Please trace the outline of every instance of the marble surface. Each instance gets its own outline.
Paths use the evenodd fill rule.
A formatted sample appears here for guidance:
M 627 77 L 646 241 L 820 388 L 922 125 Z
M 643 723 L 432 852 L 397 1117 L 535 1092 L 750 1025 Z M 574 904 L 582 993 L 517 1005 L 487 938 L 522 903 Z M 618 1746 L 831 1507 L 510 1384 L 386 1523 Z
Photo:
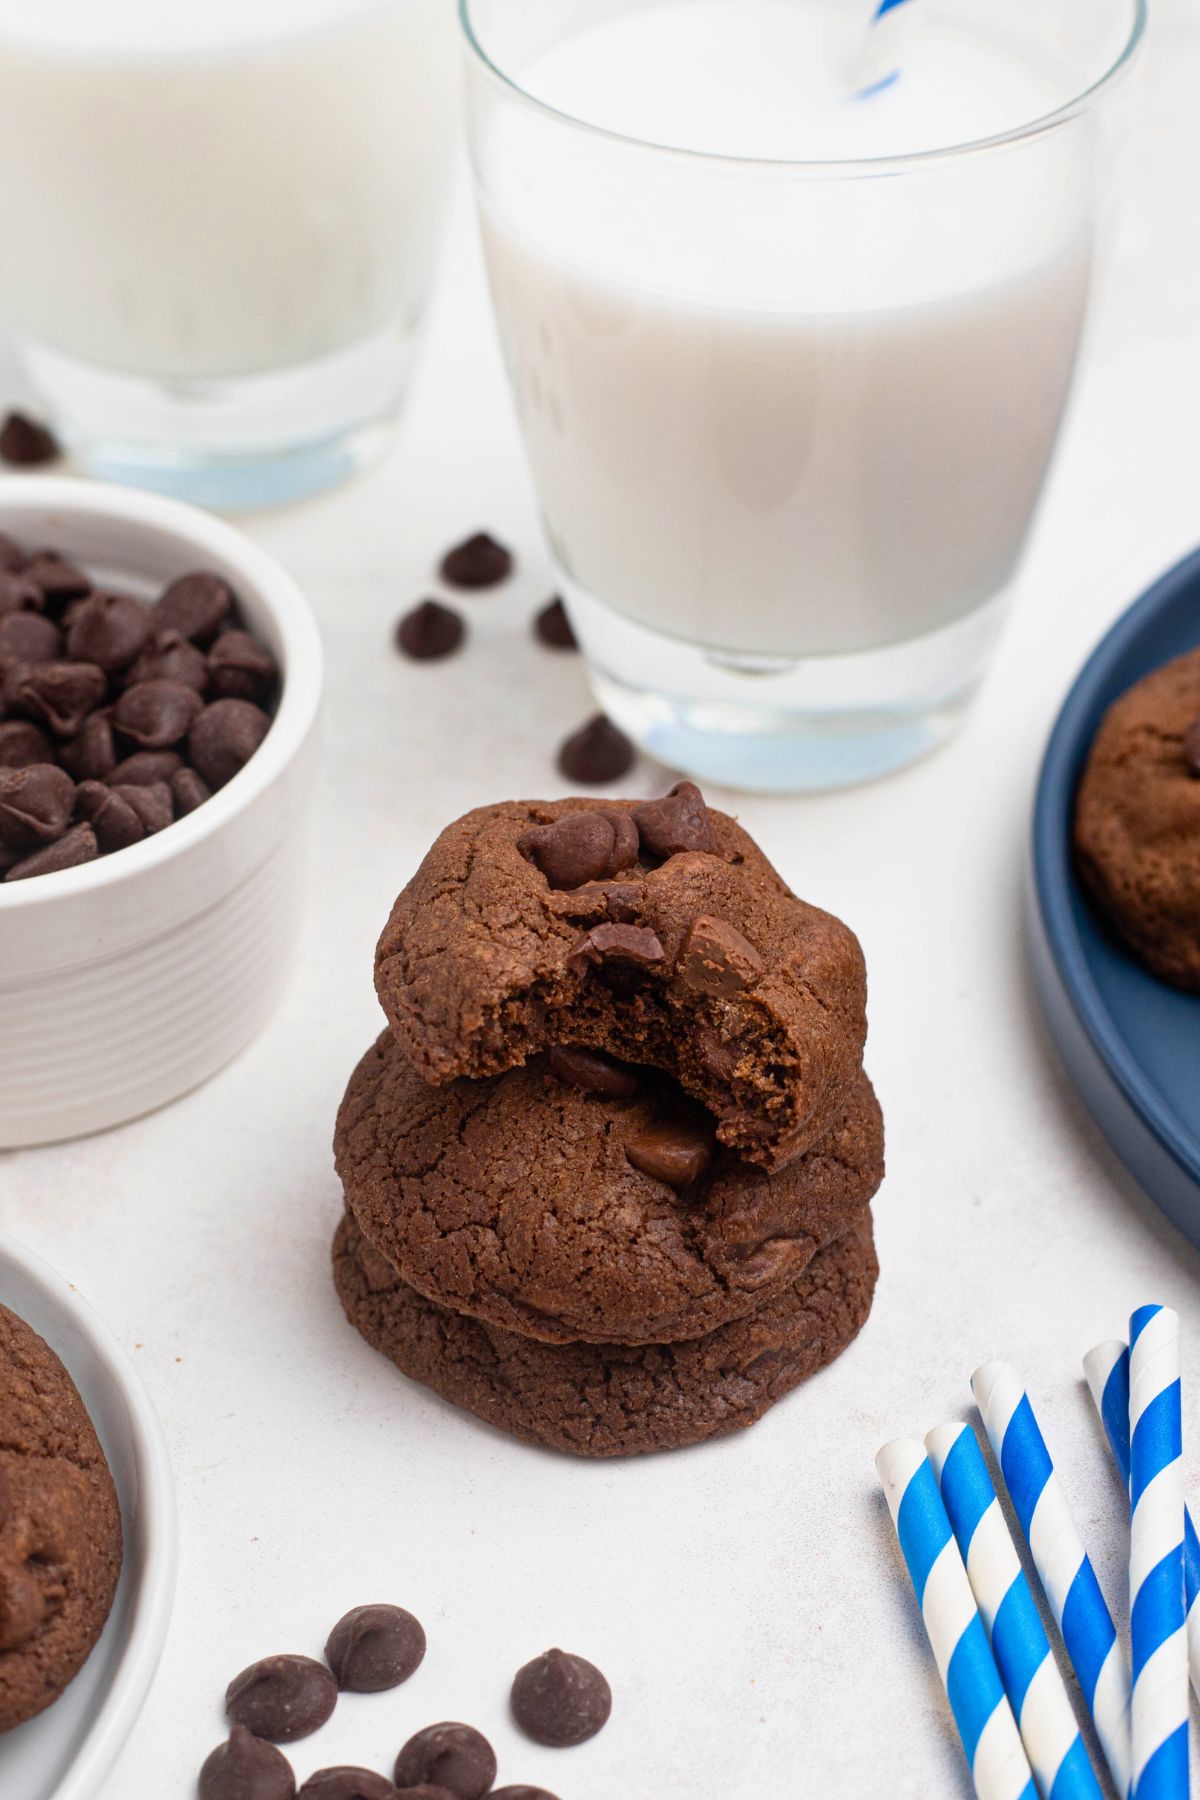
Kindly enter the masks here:
M 1195 421 L 1200 389 L 1200 231 L 1193 188 L 1200 143 L 1200 35 L 1176 22 L 1152 42 L 1128 156 L 1126 211 L 1083 376 L 1024 571 L 1021 598 L 995 671 L 960 737 L 934 759 L 878 786 L 818 800 L 712 799 L 733 806 L 800 891 L 846 916 L 862 936 L 872 976 L 868 1064 L 887 1111 L 889 1175 L 876 1209 L 883 1274 L 871 1324 L 845 1358 L 746 1435 L 673 1457 L 592 1466 L 518 1447 L 399 1378 L 344 1325 L 327 1273 L 328 1242 L 340 1207 L 328 1140 L 346 1073 L 380 1024 L 371 984 L 371 949 L 392 897 L 442 823 L 472 805 L 506 795 L 560 793 L 550 749 L 589 708 L 579 664 L 533 645 L 527 625 L 551 580 L 481 285 L 470 212 L 460 196 L 427 349 L 403 428 L 388 462 L 343 491 L 248 526 L 299 578 L 317 611 L 328 653 L 328 708 L 306 934 L 287 998 L 268 1031 L 217 1080 L 161 1114 L 93 1139 L 0 1158 L 0 1226 L 40 1249 L 91 1298 L 134 1356 L 162 1416 L 178 1476 L 184 1553 L 173 1630 L 144 1715 L 100 1800 L 188 1796 L 202 1757 L 221 1735 L 224 1682 L 248 1660 L 279 1649 L 319 1654 L 328 1627 L 351 1604 L 389 1598 L 414 1609 L 430 1634 L 427 1664 L 393 1695 L 345 1698 L 323 1733 L 293 1748 L 297 1773 L 340 1760 L 388 1768 L 401 1741 L 432 1719 L 467 1718 L 494 1738 L 504 1780 L 543 1783 L 564 1800 L 679 1800 L 966 1796 L 970 1787 L 875 1483 L 872 1456 L 883 1439 L 970 1413 L 968 1379 L 978 1361 L 1005 1354 L 1024 1368 L 1084 1534 L 1114 1602 L 1125 1588 L 1123 1506 L 1081 1382 L 1080 1355 L 1151 1296 L 1178 1306 L 1185 1320 L 1187 1393 L 1200 1385 L 1200 1258 L 1162 1221 L 1110 1155 L 1046 1045 L 1026 967 L 1019 925 L 1032 785 L 1051 718 L 1081 659 L 1115 614 L 1200 536 Z M 436 553 L 466 529 L 487 525 L 518 547 L 522 573 L 500 596 L 465 601 L 471 641 L 454 662 L 418 668 L 390 653 L 392 619 L 428 587 Z M 552 1643 L 591 1656 L 612 1678 L 613 1722 L 590 1746 L 559 1754 L 524 1744 L 506 1718 L 507 1686 L 517 1666 Z M 1200 1434 L 1192 1428 L 1186 1453 L 1193 1492 L 1200 1477 Z M 663 772 L 643 765 L 630 787 L 659 790 Z

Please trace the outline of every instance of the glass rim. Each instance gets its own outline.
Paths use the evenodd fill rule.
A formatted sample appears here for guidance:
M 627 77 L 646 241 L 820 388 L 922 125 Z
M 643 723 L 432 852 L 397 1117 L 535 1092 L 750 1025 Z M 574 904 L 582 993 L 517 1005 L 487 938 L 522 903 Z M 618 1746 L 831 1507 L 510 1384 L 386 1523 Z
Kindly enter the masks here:
M 1128 0 L 1133 19 L 1118 56 L 1097 76 L 1062 105 L 999 133 L 909 152 L 851 158 L 780 158 L 711 151 L 656 141 L 595 123 L 549 103 L 528 90 L 485 49 L 475 25 L 476 0 L 456 0 L 459 20 L 467 48 L 487 77 L 502 86 L 525 107 L 574 130 L 630 148 L 705 165 L 816 175 L 881 175 L 990 152 L 1033 140 L 1056 130 L 1087 110 L 1129 67 L 1144 38 L 1148 17 L 1148 0 Z

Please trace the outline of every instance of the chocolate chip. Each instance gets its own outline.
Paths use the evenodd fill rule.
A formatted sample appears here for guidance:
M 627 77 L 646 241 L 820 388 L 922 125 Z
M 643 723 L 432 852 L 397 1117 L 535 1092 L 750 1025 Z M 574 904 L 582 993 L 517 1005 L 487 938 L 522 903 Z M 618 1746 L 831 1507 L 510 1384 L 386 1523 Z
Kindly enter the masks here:
M 711 1163 L 714 1145 L 712 1128 L 697 1120 L 680 1119 L 661 1122 L 646 1128 L 625 1142 L 627 1160 L 642 1173 L 677 1190 L 683 1190 L 691 1186 L 703 1176 Z
M 427 1641 L 422 1626 L 410 1612 L 390 1604 L 369 1604 L 352 1609 L 335 1625 L 325 1646 L 325 1654 L 340 1689 L 364 1693 L 380 1692 L 398 1686 L 411 1676 L 424 1658 Z
M 643 897 L 643 889 L 638 882 L 591 882 L 555 898 L 554 910 L 565 917 L 599 923 L 607 920 L 630 924 L 637 919 Z
M 170 825 L 174 819 L 174 806 L 171 789 L 164 781 L 145 784 L 112 784 L 110 791 L 118 795 L 139 817 L 148 836 L 154 834 Z
M 157 627 L 176 631 L 192 642 L 206 648 L 226 624 L 233 611 L 233 594 L 227 582 L 213 573 L 201 571 L 183 576 L 170 583 L 153 605 L 154 621 Z
M 97 839 L 89 824 L 83 823 L 74 827 L 59 839 L 16 863 L 7 870 L 5 881 L 12 881 L 59 872 L 92 861 L 98 853 Z
M 107 778 L 113 784 L 134 785 L 171 784 L 177 773 L 184 768 L 183 759 L 177 752 L 162 750 L 142 750 L 127 756 L 113 767 Z
M 397 1800 L 457 1800 L 457 1796 L 448 1788 L 426 1784 L 421 1784 L 417 1786 L 391 1790 Z M 487 1800 L 492 1800 L 490 1794 Z
M 296 1786 L 291 1766 L 281 1752 L 235 1723 L 228 1739 L 213 1750 L 201 1768 L 198 1785 L 198 1800 L 295 1800 Z
M 165 680 L 184 683 L 203 696 L 207 693 L 209 685 L 209 662 L 204 653 L 175 630 L 158 628 L 154 630 L 130 670 L 129 677 L 130 684 L 156 680 Z
M 263 704 L 270 698 L 277 676 L 277 666 L 271 652 L 246 632 L 238 629 L 223 631 L 212 646 L 208 658 L 212 694 L 218 698 L 235 698 Z
M 35 553 L 28 561 L 24 572 L 39 588 L 47 605 L 56 611 L 70 601 L 87 595 L 91 590 L 91 582 L 85 573 L 53 549 L 45 549 Z
M 44 597 L 41 587 L 27 575 L 16 570 L 5 568 L 0 571 L 0 615 L 16 612 L 40 612 L 44 605 Z
M 0 769 L 0 847 L 20 853 L 35 849 L 62 836 L 71 821 L 74 805 L 75 785 L 67 773 L 53 764 L 41 763 L 14 768 Z
M 461 644 L 465 635 L 464 621 L 453 610 L 431 599 L 426 599 L 404 615 L 398 623 L 395 633 L 396 646 L 405 654 L 414 660 L 436 660 L 453 653 Z
M 613 961 L 648 967 L 662 961 L 664 954 L 660 941 L 651 928 L 618 923 L 605 923 L 594 927 L 581 936 L 570 952 L 568 966 L 577 970 L 589 964 Z
M 62 653 L 62 634 L 52 620 L 38 613 L 30 611 L 11 611 L 0 616 L 0 656 L 15 658 L 29 664 L 53 660 Z
M 551 1747 L 575 1746 L 594 1736 L 606 1724 L 611 1712 L 611 1692 L 607 1680 L 595 1666 L 580 1657 L 553 1648 L 523 1667 L 513 1681 L 511 1700 L 513 1716 L 519 1727 L 537 1743 Z
M 557 1797 L 542 1788 L 518 1784 L 494 1790 L 487 1800 L 557 1800 Z
M 14 571 L 23 568 L 25 561 L 25 555 L 20 545 L 9 535 L 0 532 L 0 571 Z
M 71 738 L 79 732 L 87 715 L 99 705 L 107 693 L 107 682 L 104 672 L 96 665 L 88 662 L 42 662 L 29 667 L 17 688 L 18 702 L 27 713 L 47 725 L 58 738 Z
M 562 744 L 558 753 L 558 767 L 568 779 L 586 785 L 599 785 L 616 779 L 627 773 L 633 764 L 635 756 L 634 747 L 628 738 L 602 714 L 597 714 Z
M 633 816 L 638 828 L 642 845 L 654 855 L 666 859 L 684 852 L 713 852 L 714 845 L 708 813 L 700 790 L 690 781 L 679 782 L 663 799 L 640 805 L 634 809 Z
M 174 773 L 170 782 L 170 786 L 177 817 L 181 818 L 195 810 L 212 796 L 206 784 L 192 768 L 183 767 Z
M 739 1058 L 737 1045 L 725 1042 L 716 1030 L 701 1024 L 696 1032 L 695 1043 L 696 1052 L 703 1067 L 719 1081 L 728 1082 L 735 1072 Z
M 730 923 L 708 915 L 701 915 L 693 922 L 682 950 L 677 970 L 678 979 L 686 986 L 711 995 L 727 996 L 740 991 L 757 979 L 763 968 L 763 959 L 755 948 Z
M 202 711 L 192 726 L 188 741 L 189 756 L 196 769 L 211 789 L 216 790 L 226 784 L 249 760 L 267 735 L 271 721 L 266 713 L 251 703 L 234 699 L 214 701 Z
M 61 746 L 60 754 L 64 767 L 79 780 L 92 779 L 104 779 L 115 767 L 117 758 L 109 708 L 92 713 L 86 720 L 77 734 Z
M 505 580 L 513 570 L 514 558 L 506 548 L 486 533 L 478 533 L 449 550 L 442 559 L 440 566 L 441 577 L 447 584 L 461 589 L 474 590 L 491 587 Z
M 57 439 L 47 427 L 20 411 L 12 410 L 5 417 L 0 429 L 0 460 L 13 467 L 34 467 L 56 460 L 61 453 Z
M 75 797 L 76 816 L 90 823 L 95 834 L 100 852 L 106 854 L 128 847 L 144 838 L 147 830 L 138 812 L 123 795 L 99 781 L 86 781 L 80 784 Z
M 567 814 L 555 821 L 531 828 L 517 839 L 518 852 L 538 867 L 553 889 L 573 889 L 597 878 L 618 872 L 612 867 L 618 838 L 612 818 L 598 812 L 582 811 Z
M 1192 776 L 1200 776 L 1200 718 L 1197 718 L 1185 734 L 1183 741 L 1183 752 Z
M 40 763 L 48 764 L 53 761 L 54 753 L 49 740 L 36 724 L 22 720 L 13 720 L 0 723 L 0 768 L 17 769 Z
M 310 1658 L 296 1655 L 272 1655 L 249 1666 L 232 1680 L 226 1691 L 226 1711 L 229 1718 L 261 1737 L 276 1743 L 293 1742 L 314 1732 L 330 1718 L 337 1701 L 337 1685 L 328 1668 Z
M 166 750 L 183 739 L 203 710 L 203 702 L 194 689 L 181 682 L 158 680 L 138 683 L 126 689 L 113 709 L 113 723 L 117 733 L 146 750 Z
M 397 1758 L 394 1779 L 400 1790 L 424 1784 L 446 1788 L 458 1800 L 479 1800 L 491 1790 L 497 1770 L 496 1758 L 488 1741 L 475 1728 L 456 1722 L 441 1722 L 419 1731 L 404 1745 Z
M 637 1076 L 631 1068 L 599 1051 L 578 1047 L 554 1046 L 548 1052 L 548 1062 L 551 1072 L 560 1080 L 584 1092 L 611 1098 L 628 1098 L 636 1093 L 639 1085 Z
M 98 589 L 71 612 L 67 638 L 67 653 L 74 660 L 94 663 L 108 672 L 126 668 L 135 660 L 151 634 L 151 616 L 148 606 L 132 596 Z
M 299 1791 L 298 1800 L 397 1800 L 397 1791 L 391 1782 L 377 1773 L 358 1767 L 339 1765 L 317 1771 L 306 1780 Z
M 574 650 L 578 648 L 578 642 L 561 598 L 555 597 L 536 614 L 534 622 L 535 635 L 544 644 L 554 649 Z

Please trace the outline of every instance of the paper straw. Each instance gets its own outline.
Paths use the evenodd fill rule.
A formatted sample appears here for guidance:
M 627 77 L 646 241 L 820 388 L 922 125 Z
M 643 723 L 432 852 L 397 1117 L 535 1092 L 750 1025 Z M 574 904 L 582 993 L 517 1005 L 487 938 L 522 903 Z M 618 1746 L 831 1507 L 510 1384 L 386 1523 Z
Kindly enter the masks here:
M 1182 1434 L 1179 1317 L 1173 1310 L 1156 1305 L 1139 1308 L 1130 1319 L 1129 1404 L 1131 1537 L 1130 1544 L 1130 1592 L 1132 1663 L 1132 1743 L 1134 1790 L 1137 1800 L 1189 1800 L 1187 1645 L 1184 1602 Z
M 1103 1800 L 1035 1602 L 1011 1538 L 988 1470 L 971 1426 L 955 1422 L 934 1429 L 925 1440 L 947 1512 L 1036 1781 L 1042 1800 Z
M 853 73 L 852 88 L 856 99 L 867 99 L 889 87 L 899 79 L 902 66 L 901 52 L 911 38 L 913 25 L 921 7 L 921 0 L 877 0 Z
M 1124 1797 L 1130 1794 L 1130 1680 L 1113 1621 L 1075 1526 L 1022 1381 L 1012 1365 L 994 1361 L 976 1370 L 971 1383 L 988 1435 L 1052 1611 L 1087 1702 L 1118 1793 Z
M 978 1800 L 1038 1800 L 1029 1765 L 969 1584 L 931 1466 L 918 1439 L 900 1439 L 883 1446 L 875 1460 L 934 1655 L 969 1764 Z
M 1130 1473 L 1129 1414 L 1129 1349 L 1123 1340 L 1110 1340 L 1093 1348 L 1084 1358 L 1084 1368 L 1090 1390 L 1120 1474 L 1128 1490 Z M 1194 1691 L 1200 1698 L 1200 1541 L 1189 1511 L 1185 1505 L 1183 1523 L 1184 1587 L 1190 1675 Z

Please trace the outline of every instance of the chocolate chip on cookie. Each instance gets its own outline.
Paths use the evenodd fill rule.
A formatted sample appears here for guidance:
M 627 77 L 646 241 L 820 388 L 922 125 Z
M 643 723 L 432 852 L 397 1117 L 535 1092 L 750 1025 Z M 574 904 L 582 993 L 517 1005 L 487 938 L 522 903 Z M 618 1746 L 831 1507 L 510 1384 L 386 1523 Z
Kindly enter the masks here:
M 692 924 L 684 943 L 677 970 L 677 978 L 688 987 L 714 995 L 733 994 L 749 986 L 762 972 L 764 960 L 743 935 L 727 922 L 702 915 Z
M 677 783 L 663 799 L 636 806 L 632 812 L 643 846 L 652 854 L 665 860 L 675 855 L 690 852 L 713 853 L 714 842 L 708 811 L 700 791 L 692 781 Z
M 638 1077 L 634 1070 L 601 1052 L 556 1045 L 548 1053 L 548 1067 L 557 1078 L 584 1092 L 611 1098 L 629 1098 L 638 1091 Z
M 661 964 L 664 958 L 663 946 L 652 928 L 619 923 L 605 923 L 593 927 L 581 936 L 572 947 L 567 960 L 567 968 L 577 971 L 591 965 L 607 963 L 623 963 L 645 968 Z
M 639 847 L 637 833 L 627 815 L 579 811 L 523 833 L 516 842 L 519 853 L 538 867 L 552 888 L 572 890 L 604 877 L 612 877 L 631 867 L 637 860 Z
M 715 1146 L 713 1129 L 700 1120 L 681 1117 L 667 1121 L 656 1121 L 625 1140 L 625 1154 L 632 1165 L 646 1175 L 680 1191 L 690 1188 L 704 1176 L 712 1162 Z
M 512 1685 L 511 1704 L 514 1721 L 536 1743 L 555 1748 L 575 1746 L 590 1739 L 604 1726 L 611 1714 L 612 1698 L 609 1683 L 597 1667 L 580 1657 L 552 1648 L 519 1670 Z

